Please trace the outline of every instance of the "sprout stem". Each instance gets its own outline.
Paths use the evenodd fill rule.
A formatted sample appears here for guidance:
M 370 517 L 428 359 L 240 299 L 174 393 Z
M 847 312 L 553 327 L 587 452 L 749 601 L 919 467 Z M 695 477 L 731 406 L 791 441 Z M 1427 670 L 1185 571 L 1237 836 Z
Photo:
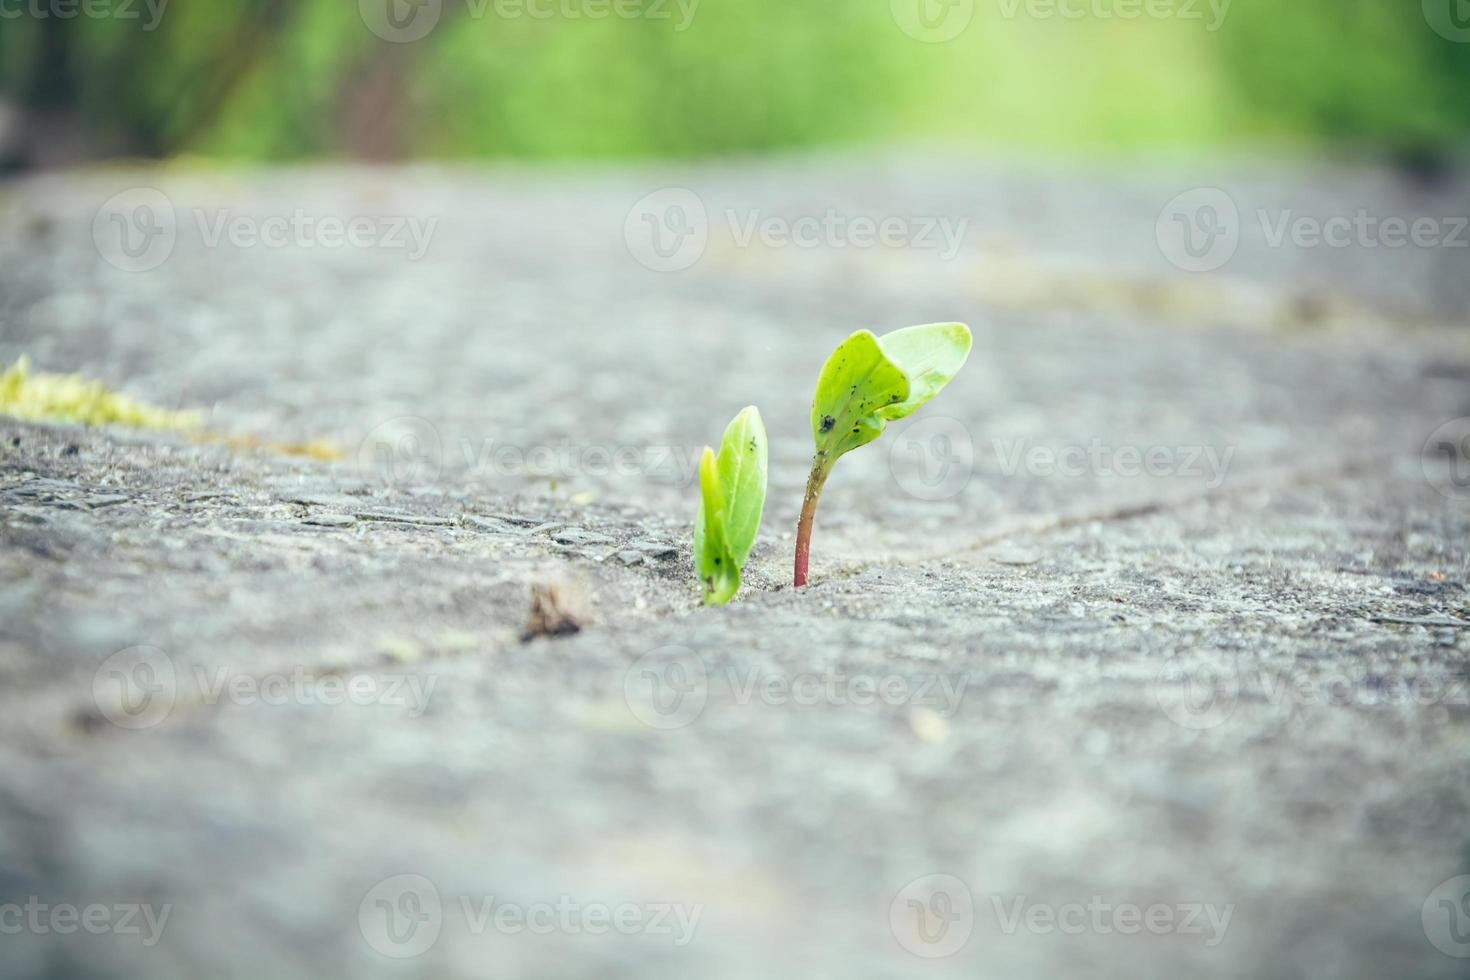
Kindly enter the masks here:
M 807 583 L 810 542 L 816 510 L 821 491 L 829 473 L 829 465 L 825 456 L 819 454 L 814 460 L 807 484 L 804 501 L 798 525 L 795 556 L 794 579 L 794 587 L 803 587 Z

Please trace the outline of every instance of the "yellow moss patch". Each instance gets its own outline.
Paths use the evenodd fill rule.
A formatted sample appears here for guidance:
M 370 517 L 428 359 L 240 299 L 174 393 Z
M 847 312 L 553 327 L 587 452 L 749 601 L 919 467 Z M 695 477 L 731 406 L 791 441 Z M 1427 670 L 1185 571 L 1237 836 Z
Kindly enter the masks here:
M 114 423 L 155 430 L 186 430 L 198 428 L 202 421 L 202 413 L 195 411 L 171 411 L 144 403 L 109 389 L 100 381 L 88 380 L 76 374 L 31 373 L 29 358 L 22 356 L 0 376 L 0 412 L 28 420 L 55 419 L 93 425 Z
M 260 449 L 285 455 L 302 456 L 323 460 L 334 460 L 342 458 L 342 450 L 334 444 L 320 439 L 304 442 L 271 442 L 252 435 L 237 436 L 211 432 L 204 432 L 195 437 L 199 442 L 220 443 L 237 450 L 255 450 Z
M 329 460 L 341 458 L 342 453 L 335 445 L 323 440 L 304 442 L 275 442 L 252 436 L 235 436 L 201 429 L 204 413 L 197 410 L 172 411 L 144 403 L 109 389 L 100 381 L 86 379 L 76 374 L 32 373 L 29 358 L 23 355 L 0 375 L 0 413 L 28 420 L 52 419 L 89 425 L 120 424 L 146 429 L 190 432 L 198 442 L 221 443 L 233 449 L 262 449 L 273 452 Z

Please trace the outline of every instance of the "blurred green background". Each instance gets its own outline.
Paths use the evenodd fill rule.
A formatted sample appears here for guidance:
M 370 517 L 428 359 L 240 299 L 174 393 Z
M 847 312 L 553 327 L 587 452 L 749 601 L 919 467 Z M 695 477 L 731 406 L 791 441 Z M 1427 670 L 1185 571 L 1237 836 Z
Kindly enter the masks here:
M 697 157 L 845 145 L 940 143 L 1077 153 L 1152 148 L 1292 148 L 1438 154 L 1463 142 L 1470 125 L 1470 42 L 1470 4 L 1463 0 L 994 0 L 682 0 L 498 0 L 170 0 L 0 0 L 0 106 L 10 121 L 10 168 L 106 157 L 199 155 L 234 160 L 469 158 L 547 159 Z M 431 15 L 433 28 L 415 42 L 384 40 L 369 23 L 400 23 Z M 67 4 L 90 5 L 93 15 L 57 16 Z

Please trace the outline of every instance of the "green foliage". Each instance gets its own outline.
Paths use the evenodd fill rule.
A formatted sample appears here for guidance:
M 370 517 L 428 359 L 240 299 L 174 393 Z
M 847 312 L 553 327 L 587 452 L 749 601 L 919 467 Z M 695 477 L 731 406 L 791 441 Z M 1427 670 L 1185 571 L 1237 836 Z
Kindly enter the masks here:
M 886 114 L 897 111 L 895 83 L 908 62 L 910 44 L 896 43 L 886 4 L 795 4 L 782 0 L 743 0 L 739 4 L 669 0 L 657 8 L 667 19 L 556 20 L 460 18 L 435 30 L 433 53 L 419 60 L 415 144 L 431 155 L 548 158 L 720 155 L 880 135 Z
M 739 412 L 724 432 L 718 457 L 712 448 L 705 447 L 699 466 L 701 506 L 696 519 L 694 537 L 695 569 L 703 585 L 706 604 L 723 604 L 733 598 L 740 586 L 740 573 L 758 534 L 767 487 L 768 445 L 764 426 L 758 410 L 752 405 Z
M 823 0 L 642 0 L 643 16 L 588 17 L 593 4 L 536 4 L 550 16 L 506 15 L 529 5 L 491 0 L 445 0 L 436 27 L 420 41 L 393 45 L 371 33 L 353 0 L 193 0 L 163 5 L 156 24 L 139 3 L 139 19 L 0 17 L 0 98 L 82 125 L 92 153 L 203 154 L 229 159 L 273 160 L 336 156 L 547 159 L 718 156 L 798 147 L 934 140 L 1066 151 L 1117 147 L 1232 144 L 1260 140 L 1413 148 L 1452 145 L 1470 136 L 1470 44 L 1454 43 L 1431 30 L 1420 4 L 1374 0 L 1235 0 L 1231 3 L 1164 3 L 1172 17 L 1033 15 L 1056 6 L 1038 3 L 973 4 L 973 15 L 953 41 L 930 45 L 903 33 L 887 1 L 846 3 Z
M 905 417 L 936 395 L 964 365 L 972 346 L 971 332 L 963 323 L 916 325 L 878 337 L 866 330 L 857 331 L 840 344 L 826 362 L 819 377 L 811 411 L 811 422 L 818 465 L 825 471 L 844 453 L 877 439 L 889 421 Z
M 1470 76 L 1470 45 L 1453 43 L 1432 31 L 1420 4 L 1337 0 L 1265 4 L 1238 0 L 1221 40 L 1224 67 L 1236 82 L 1247 114 L 1257 128 L 1280 133 L 1310 133 L 1343 145 L 1375 145 L 1394 150 L 1436 145 L 1461 140 L 1470 128 L 1470 102 L 1465 95 Z M 1438 0 L 1451 6 L 1461 0 Z M 1339 53 L 1330 57 L 1326 44 Z

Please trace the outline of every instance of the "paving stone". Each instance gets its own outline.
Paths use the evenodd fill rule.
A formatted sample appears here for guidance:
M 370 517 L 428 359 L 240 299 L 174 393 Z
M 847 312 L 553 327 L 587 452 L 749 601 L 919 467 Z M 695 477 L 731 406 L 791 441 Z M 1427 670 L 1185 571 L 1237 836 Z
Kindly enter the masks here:
M 49 932 L 4 936 L 3 973 L 20 976 L 365 978 L 414 976 L 863 977 L 1459 977 L 1443 912 L 1470 853 L 1470 709 L 1464 698 L 1470 504 L 1423 449 L 1442 424 L 1469 414 L 1470 332 L 1422 311 L 1432 250 L 1303 250 L 1246 237 L 1221 275 L 1182 275 L 1158 253 L 1158 213 L 1182 188 L 1227 187 L 1240 206 L 1322 214 L 1463 212 L 1465 178 L 1407 196 L 1380 170 L 1281 163 L 1073 174 L 960 161 L 849 159 L 557 174 L 420 169 L 72 173 L 15 183 L 0 197 L 0 362 L 28 352 L 41 370 L 86 371 L 158 404 L 211 407 L 212 423 L 273 443 L 325 439 L 343 451 L 338 461 L 194 444 L 173 436 L 0 419 L 0 867 L 0 900 L 170 906 L 162 938 Z M 792 538 L 810 458 L 809 394 L 823 357 L 849 331 L 961 318 L 976 332 L 972 361 L 939 398 L 836 466 L 818 512 L 808 589 L 790 588 Z M 183 217 L 194 212 L 435 215 L 434 249 L 419 263 L 377 249 L 206 249 L 182 220 L 173 252 L 157 269 L 128 274 L 100 260 L 91 230 L 100 204 L 131 186 L 160 187 Z M 735 412 L 759 404 L 772 445 L 766 517 L 735 602 L 706 609 L 692 569 L 693 463 Z M 739 247 L 714 217 L 797 212 L 968 217 L 973 237 L 948 262 L 915 250 Z M 677 274 L 639 267 L 623 238 L 634 202 L 672 185 L 696 190 L 713 220 L 701 261 Z M 492 896 L 497 904 L 699 908 L 692 935 L 509 931 L 468 916 Z M 1090 907 L 1200 909 L 1201 931 L 1047 930 L 1023 924 Z M 563 584 L 586 600 L 579 628 L 521 640 L 533 609 Z M 408 419 L 418 441 L 383 473 L 362 469 L 358 449 Z M 951 956 L 929 958 L 917 913 L 968 938 Z M 44 216 L 56 231 L 45 241 L 13 234 L 17 213 Z M 475 455 L 491 437 L 529 462 L 523 471 Z M 130 502 L 91 516 L 57 506 L 101 497 Z M 1124 448 L 1168 461 L 1153 472 L 1117 465 Z M 592 465 L 618 448 L 637 466 Z
M 101 494 L 87 497 L 84 500 L 85 505 L 92 509 L 98 509 L 129 502 L 130 498 L 126 495 L 116 494 Z

